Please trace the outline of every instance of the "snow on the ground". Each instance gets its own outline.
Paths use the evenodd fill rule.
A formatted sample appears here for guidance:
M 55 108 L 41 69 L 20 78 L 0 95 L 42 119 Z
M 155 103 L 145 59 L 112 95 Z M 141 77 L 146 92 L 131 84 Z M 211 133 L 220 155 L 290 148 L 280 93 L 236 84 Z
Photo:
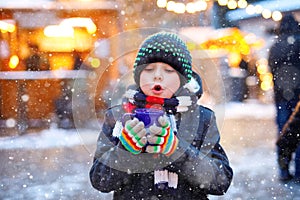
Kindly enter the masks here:
M 225 117 L 228 118 L 232 119 L 245 118 L 249 117 L 258 119 L 262 118 L 267 119 L 274 118 L 276 112 L 274 104 L 266 104 L 257 102 L 243 103 L 234 102 L 230 102 L 225 105 Z
M 0 137 L 0 150 L 5 154 L 0 161 L 6 163 L 0 187 L 3 199 L 67 199 L 78 198 L 91 200 L 96 199 L 111 199 L 111 196 L 100 193 L 93 189 L 88 180 L 88 174 L 92 159 L 91 155 L 94 151 L 88 148 L 90 155 L 77 146 L 84 145 L 89 148 L 95 147 L 99 130 L 78 129 L 68 130 L 53 128 L 50 129 L 18 136 Z M 273 120 L 275 116 L 275 109 L 273 104 L 266 104 L 255 102 L 240 103 L 230 102 L 215 110 L 217 115 L 219 110 L 224 111 L 224 117 L 226 122 L 222 128 L 222 137 L 224 146 L 234 172 L 233 182 L 228 191 L 224 196 L 210 196 L 210 199 L 238 200 L 249 199 L 273 199 L 296 200 L 300 195 L 300 186 L 288 184 L 285 185 L 278 182 L 276 156 L 274 142 L 276 134 Z M 35 170 L 35 167 L 43 167 L 51 165 L 50 169 Z M 36 155 L 41 156 L 47 155 L 47 160 L 35 157 Z M 45 181 L 49 176 L 54 179 Z M 40 150 L 38 154 L 34 153 L 35 150 Z M 6 169 L 17 166 L 16 169 Z M 34 179 L 27 179 L 33 175 Z M 27 182 L 25 188 L 23 182 Z M 28 164 L 23 166 L 24 161 Z M 15 153 L 15 157 L 10 154 Z
M 37 133 L 30 133 L 20 136 L 16 136 L 0 137 L 0 149 L 43 149 L 59 147 L 69 147 L 83 144 L 87 144 L 95 143 L 98 133 L 99 132 L 87 129 L 85 130 L 79 130 L 71 129 L 67 130 L 63 129 L 50 128 L 50 129 L 43 130 Z

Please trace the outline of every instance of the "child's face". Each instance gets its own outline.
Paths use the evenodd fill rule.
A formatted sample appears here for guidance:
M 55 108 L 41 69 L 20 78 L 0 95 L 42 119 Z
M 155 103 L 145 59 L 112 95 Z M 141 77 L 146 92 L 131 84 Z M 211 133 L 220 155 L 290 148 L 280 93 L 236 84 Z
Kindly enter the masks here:
M 145 95 L 152 96 L 154 96 L 162 98 L 171 98 L 175 92 L 179 89 L 180 85 L 180 78 L 176 70 L 171 67 L 170 65 L 163 63 L 158 62 L 156 63 L 152 63 L 146 66 L 140 75 L 140 86 Z

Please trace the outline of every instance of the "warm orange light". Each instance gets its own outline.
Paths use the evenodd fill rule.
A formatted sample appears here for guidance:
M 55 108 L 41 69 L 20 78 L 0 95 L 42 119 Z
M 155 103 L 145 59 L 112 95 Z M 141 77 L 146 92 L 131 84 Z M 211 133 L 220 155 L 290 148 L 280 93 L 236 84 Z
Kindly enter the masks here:
M 19 57 L 16 55 L 14 55 L 10 57 L 9 64 L 9 68 L 14 69 L 16 68 L 19 63 Z
M 260 64 L 262 65 L 258 65 L 257 68 L 258 73 L 263 74 L 267 73 L 268 70 L 266 65 Z
M 228 62 L 230 66 L 235 67 L 239 67 L 239 63 L 241 62 L 241 54 L 237 52 L 232 52 L 234 53 L 230 53 L 228 58 Z
M 241 8 L 246 8 L 248 4 L 249 3 L 245 0 L 238 0 L 238 7 Z
M 244 55 L 249 55 L 250 53 L 250 46 L 244 43 L 240 45 L 240 53 Z
M 51 66 L 51 70 L 69 70 L 73 69 L 74 62 L 74 58 L 71 56 L 67 54 L 66 54 L 62 56 L 60 55 L 54 55 L 49 58 L 50 66 Z
M 268 71 L 268 63 L 267 59 L 263 58 L 261 59 L 260 59 L 256 62 L 257 68 L 258 73 L 264 75 L 267 73 L 268 73 L 269 69 Z
M 240 54 L 247 55 L 250 53 L 250 49 L 251 47 L 249 43 L 246 40 L 242 32 L 237 29 L 231 29 L 229 34 L 222 36 L 216 39 L 209 40 L 205 42 L 202 44 L 200 45 L 205 49 L 211 49 L 213 45 L 214 46 L 213 48 L 217 47 L 220 49 L 225 49 L 229 51 L 230 52 L 239 52 Z
M 261 89 L 265 91 L 267 91 L 273 88 L 274 83 L 273 83 L 272 79 L 272 75 L 268 74 L 266 74 L 263 79 L 261 83 Z
M 269 72 L 267 73 L 266 73 L 260 76 L 260 78 L 262 81 L 271 82 L 273 81 L 273 77 L 271 73 Z
M 236 9 L 238 5 L 236 1 L 234 0 L 229 0 L 227 4 L 227 7 L 230 9 Z
M 209 48 L 209 50 L 215 50 L 219 49 L 219 47 L 215 45 L 211 45 Z
M 16 30 L 16 26 L 12 24 L 8 24 L 8 32 L 12 32 L 11 33 L 15 31 Z
M 5 33 L 6 32 L 11 32 L 11 33 L 15 31 L 16 30 L 16 26 L 13 24 L 9 23 L 5 21 L 0 20 L 0 28 L 1 32 Z
M 74 29 L 74 36 L 72 37 L 54 37 L 54 33 L 52 37 L 46 37 L 42 31 L 41 31 L 39 35 L 38 35 L 41 41 L 40 45 L 39 46 L 40 50 L 46 52 L 70 52 L 74 51 L 74 49 L 80 52 L 89 50 L 94 47 L 94 43 L 93 36 L 88 33 L 85 29 L 81 28 L 76 28 L 78 29 Z
M 275 21 L 280 21 L 282 19 L 282 15 L 280 11 L 274 11 L 272 14 L 272 19 Z
M 221 6 L 226 6 L 228 2 L 228 0 L 218 0 L 218 4 Z
M 265 8 L 262 12 L 262 16 L 266 19 L 268 19 L 272 17 L 272 12 L 270 10 L 266 9 Z
M 157 6 L 160 8 L 165 8 L 167 4 L 167 0 L 157 0 Z
M 176 3 L 174 8 L 174 12 L 180 14 L 184 13 L 186 9 L 185 7 L 186 7 L 184 3 Z
M 44 31 L 44 35 L 48 37 L 74 37 L 74 30 L 71 26 L 57 25 L 48 25 L 50 26 L 45 27 Z
M 259 58 L 261 59 L 257 60 L 257 64 L 262 65 L 263 65 L 267 66 L 268 64 L 268 60 L 265 58 Z
M 196 4 L 195 5 L 196 11 L 202 11 L 206 10 L 208 5 L 207 4 L 205 1 L 198 1 L 194 3 Z
M 255 8 L 255 13 L 260 14 L 262 13 L 263 9 L 264 8 L 260 5 L 257 5 L 253 8 Z
M 195 13 L 196 11 L 196 7 L 195 9 L 194 3 L 188 2 L 190 3 L 187 3 L 186 7 L 186 11 L 189 13 Z
M 63 21 L 59 24 L 63 26 L 78 27 L 85 27 L 88 33 L 90 34 L 94 34 L 97 30 L 97 28 L 93 21 L 89 18 L 73 17 L 75 18 L 68 18 L 63 20 Z
M 168 2 L 166 7 L 168 11 L 174 11 L 176 6 L 176 3 L 174 1 L 170 1 Z

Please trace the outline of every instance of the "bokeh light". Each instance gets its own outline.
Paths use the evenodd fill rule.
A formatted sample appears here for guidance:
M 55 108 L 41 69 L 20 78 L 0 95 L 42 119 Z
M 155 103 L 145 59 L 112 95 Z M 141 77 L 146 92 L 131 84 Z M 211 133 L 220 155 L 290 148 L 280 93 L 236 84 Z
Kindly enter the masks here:
M 167 5 L 167 0 L 157 0 L 157 6 L 160 8 L 165 8 Z
M 9 64 L 9 68 L 14 69 L 16 68 L 19 63 L 19 57 L 16 55 L 14 55 L 10 57 Z
M 272 19 L 275 21 L 280 21 L 282 19 L 282 15 L 281 12 L 277 11 L 274 11 L 272 14 Z
M 262 12 L 262 16 L 266 19 L 267 19 L 271 18 L 272 14 L 272 12 L 268 9 L 264 9 Z

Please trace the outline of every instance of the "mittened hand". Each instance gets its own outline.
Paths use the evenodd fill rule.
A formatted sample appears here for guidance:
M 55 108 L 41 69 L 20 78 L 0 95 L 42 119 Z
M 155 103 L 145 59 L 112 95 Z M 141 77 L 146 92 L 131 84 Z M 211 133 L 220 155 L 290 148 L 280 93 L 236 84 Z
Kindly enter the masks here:
M 160 153 L 164 154 L 168 156 L 172 155 L 175 151 L 177 147 L 178 143 L 178 139 L 174 133 L 170 126 L 170 122 L 169 122 L 167 117 L 166 116 L 162 116 L 160 117 L 159 117 L 158 121 L 161 127 L 155 126 L 157 125 L 152 125 L 149 129 L 150 135 L 147 136 L 148 143 L 151 144 L 146 147 L 146 152 L 151 153 Z
M 134 154 L 139 154 L 142 150 L 142 148 L 146 145 L 147 141 L 146 136 L 146 130 L 144 127 L 144 123 L 139 121 L 137 118 L 132 119 L 134 120 L 129 120 L 125 123 L 125 127 L 122 130 L 121 136 L 119 138 L 122 144 L 125 148 L 125 149 Z

